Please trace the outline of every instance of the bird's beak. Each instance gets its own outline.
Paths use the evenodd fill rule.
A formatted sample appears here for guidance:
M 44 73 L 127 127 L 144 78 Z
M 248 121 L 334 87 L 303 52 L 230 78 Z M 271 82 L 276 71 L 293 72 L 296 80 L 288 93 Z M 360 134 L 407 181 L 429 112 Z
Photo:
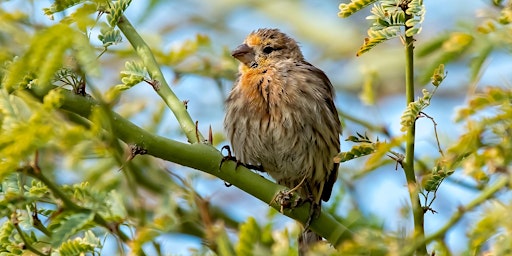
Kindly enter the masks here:
M 245 44 L 246 43 L 239 45 L 236 49 L 231 52 L 231 55 L 247 66 L 251 66 L 254 63 L 255 59 L 255 54 L 252 48 Z

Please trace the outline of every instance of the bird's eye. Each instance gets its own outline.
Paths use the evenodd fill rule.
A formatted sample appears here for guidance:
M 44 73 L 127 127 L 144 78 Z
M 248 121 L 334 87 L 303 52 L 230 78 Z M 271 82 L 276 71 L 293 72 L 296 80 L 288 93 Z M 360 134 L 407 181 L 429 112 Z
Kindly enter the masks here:
M 263 48 L 263 52 L 266 54 L 268 54 L 274 51 L 275 50 L 274 48 L 270 46 L 267 46 Z

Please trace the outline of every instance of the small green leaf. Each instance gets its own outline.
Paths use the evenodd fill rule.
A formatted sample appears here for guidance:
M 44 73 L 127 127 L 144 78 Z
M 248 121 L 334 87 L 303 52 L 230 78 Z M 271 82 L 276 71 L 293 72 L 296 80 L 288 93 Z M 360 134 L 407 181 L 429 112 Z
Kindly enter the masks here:
M 447 76 L 447 72 L 445 72 L 444 65 L 445 64 L 440 64 L 434 71 L 434 73 L 431 78 L 431 81 L 434 86 L 439 86 L 446 77 Z
M 72 240 L 69 240 L 63 243 L 58 250 L 61 256 L 88 255 L 87 253 L 92 253 L 92 255 L 95 255 L 95 250 L 101 248 L 102 246 L 99 238 L 96 237 L 92 231 L 88 230 L 85 233 L 84 238 L 78 237 Z
M 51 238 L 53 247 L 58 247 L 68 239 L 72 236 L 77 234 L 81 230 L 92 221 L 95 215 L 93 212 L 88 212 L 86 213 L 80 213 L 74 214 L 68 217 L 61 220 L 60 225 L 54 230 Z
M 454 173 L 454 169 L 447 170 L 445 166 L 438 164 L 434 168 L 433 167 L 431 172 L 425 180 L 424 185 L 423 185 L 425 190 L 429 192 L 431 192 L 436 191 L 444 179 Z
M 422 92 L 424 96 L 415 101 L 410 103 L 404 112 L 401 117 L 401 131 L 404 132 L 415 123 L 418 116 L 420 112 L 430 105 L 430 101 L 432 97 L 433 93 L 431 93 L 427 90 L 423 88 Z
M 106 27 L 101 29 L 101 33 L 98 35 L 98 39 L 103 43 L 103 47 L 107 48 L 108 47 L 110 46 L 119 44 L 122 40 L 122 38 L 119 30 L 111 27 Z
M 407 37 L 411 37 L 420 33 L 422 29 L 421 27 L 417 28 L 418 27 L 411 27 L 413 28 L 407 29 L 405 34 Z
M 43 8 L 44 14 L 51 17 L 53 16 L 53 14 L 63 11 L 78 4 L 82 2 L 84 2 L 84 0 L 68 0 L 64 1 L 54 1 L 52 5 L 48 8 Z
M 111 27 L 115 27 L 119 21 L 125 11 L 131 2 L 131 0 L 117 0 L 119 1 L 115 1 L 111 2 L 109 12 L 108 10 L 107 20 L 109 24 Z
M 143 81 L 148 77 L 148 73 L 146 68 L 142 63 L 133 61 L 129 61 L 125 63 L 125 70 L 124 70 L 120 72 L 121 76 L 121 80 L 124 86 L 116 86 L 118 90 L 123 90 L 128 89 Z
M 378 0 L 351 0 L 350 4 L 345 4 L 343 3 L 339 5 L 339 9 L 340 11 L 337 16 L 344 18 L 348 17 L 356 12 L 373 3 L 377 1 Z
M 374 153 L 376 149 L 376 145 L 373 143 L 369 143 L 365 142 L 353 146 L 350 151 L 344 152 L 339 153 L 338 155 L 334 157 L 334 162 L 338 163 L 345 162 L 350 160 L 368 155 Z

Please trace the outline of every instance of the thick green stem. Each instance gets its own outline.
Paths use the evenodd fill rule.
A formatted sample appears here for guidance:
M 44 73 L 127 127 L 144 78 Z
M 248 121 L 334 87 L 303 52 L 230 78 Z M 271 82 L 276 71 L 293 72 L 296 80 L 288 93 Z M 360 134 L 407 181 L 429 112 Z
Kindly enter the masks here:
M 405 162 L 403 165 L 410 197 L 414 223 L 414 236 L 415 240 L 423 240 L 424 236 L 424 212 L 420 202 L 419 193 L 419 187 L 416 180 L 414 162 L 415 138 L 415 122 L 407 129 L 406 140 Z M 405 74 L 406 96 L 407 106 L 414 101 L 414 38 L 411 36 L 405 36 L 405 49 L 406 67 Z M 416 251 L 416 255 L 427 255 L 426 244 L 418 247 Z M 406 14 L 405 20 L 411 19 L 412 16 Z
M 186 108 L 183 102 L 179 100 L 172 90 L 171 90 L 162 73 L 160 67 L 156 61 L 149 46 L 145 42 L 125 16 L 123 16 L 117 24 L 120 30 L 121 30 L 135 50 L 136 54 L 140 57 L 144 65 L 147 69 L 152 80 L 152 84 L 155 90 L 175 115 L 183 131 L 186 135 L 189 142 L 192 143 L 203 142 L 204 140 L 203 136 L 196 130 L 196 126 L 186 109 Z

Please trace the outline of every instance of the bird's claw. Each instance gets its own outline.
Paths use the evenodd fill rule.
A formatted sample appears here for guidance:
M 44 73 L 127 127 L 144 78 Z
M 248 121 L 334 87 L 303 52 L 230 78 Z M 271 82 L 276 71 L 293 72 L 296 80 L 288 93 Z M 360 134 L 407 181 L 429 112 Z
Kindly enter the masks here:
M 292 209 L 302 204 L 302 199 L 299 197 L 294 199 L 293 192 L 295 191 L 291 190 L 282 190 L 284 191 L 279 191 L 272 200 L 271 203 L 274 202 L 278 203 L 280 206 L 280 212 L 284 214 L 284 209 Z
M 261 165 L 259 165 L 245 164 L 240 161 L 234 156 L 232 155 L 231 148 L 230 149 L 229 145 L 226 145 L 221 148 L 221 153 L 223 150 L 227 150 L 227 155 L 222 158 L 219 169 L 220 168 L 221 168 L 224 162 L 227 161 L 234 161 L 236 162 L 236 166 L 235 168 L 236 170 L 239 166 L 243 166 L 249 169 L 258 170 L 256 171 L 264 172 L 264 171 Z
M 317 219 L 319 216 L 321 211 L 320 204 L 316 203 L 313 198 L 309 198 L 305 199 L 299 197 L 295 199 L 293 195 L 294 190 L 285 190 L 283 191 L 279 191 L 275 196 L 271 202 L 277 202 L 280 206 L 280 211 L 283 215 L 285 209 L 293 209 L 301 206 L 305 203 L 310 202 L 310 210 L 308 218 L 304 224 L 304 230 L 308 230 L 313 220 Z
M 239 167 L 241 165 L 243 165 L 236 157 L 232 155 L 231 149 L 229 145 L 226 145 L 221 148 L 221 153 L 225 150 L 227 150 L 227 155 L 223 157 L 221 161 L 219 169 L 220 168 L 221 168 L 225 161 L 234 161 L 236 162 L 236 166 L 235 169 Z
M 225 148 L 227 151 L 227 155 L 222 158 L 220 165 L 221 168 L 224 162 L 229 160 L 233 161 L 237 161 L 237 160 L 232 154 L 230 147 L 227 145 L 226 145 L 221 148 L 221 154 Z

